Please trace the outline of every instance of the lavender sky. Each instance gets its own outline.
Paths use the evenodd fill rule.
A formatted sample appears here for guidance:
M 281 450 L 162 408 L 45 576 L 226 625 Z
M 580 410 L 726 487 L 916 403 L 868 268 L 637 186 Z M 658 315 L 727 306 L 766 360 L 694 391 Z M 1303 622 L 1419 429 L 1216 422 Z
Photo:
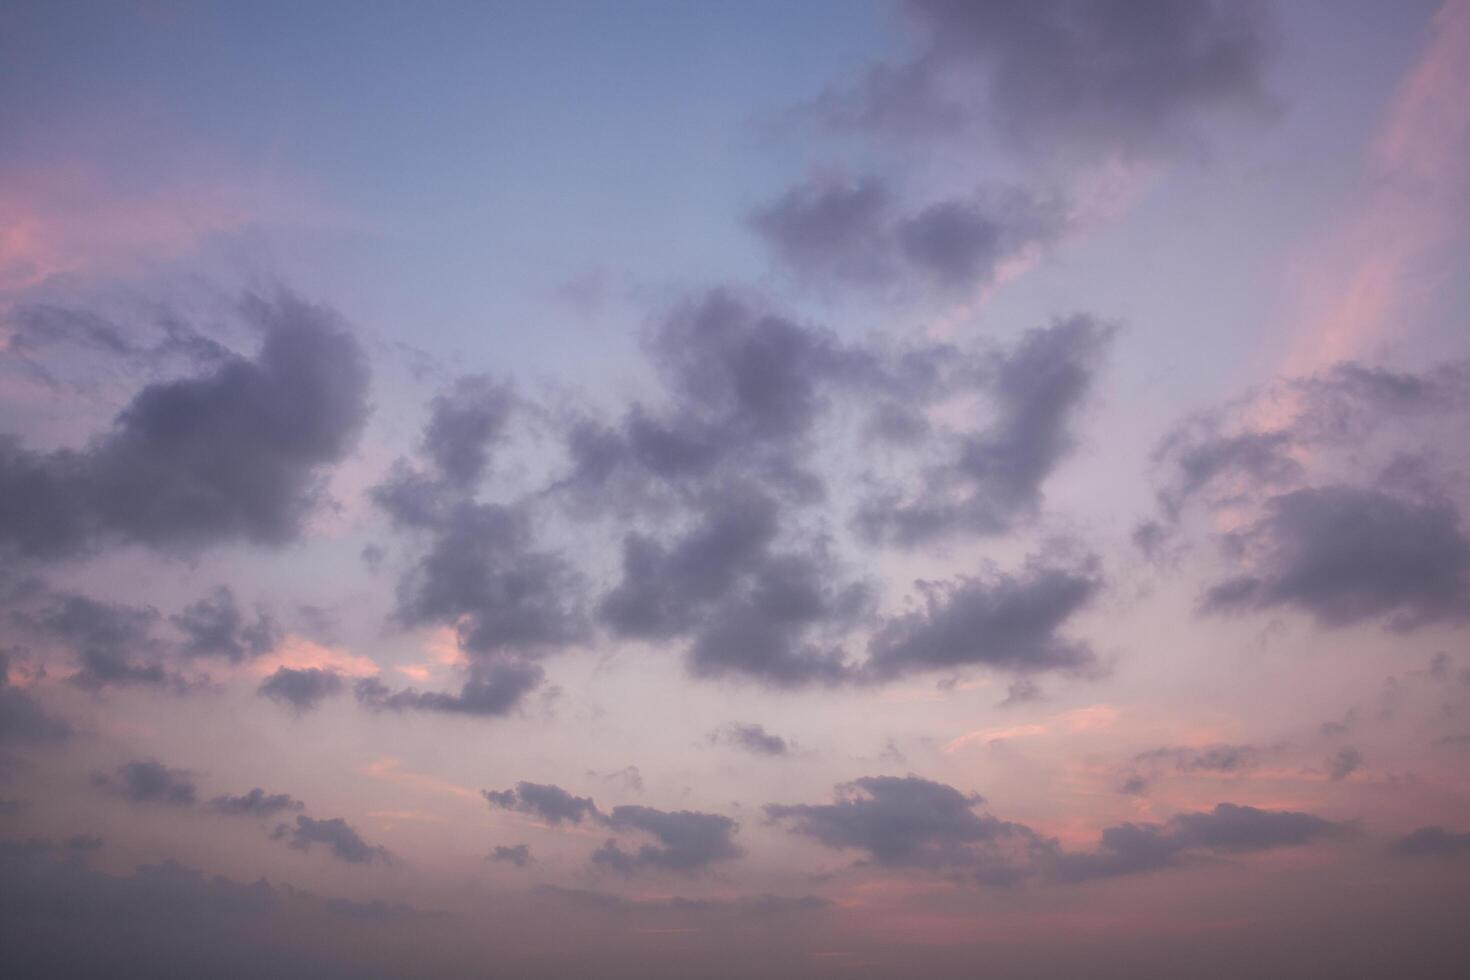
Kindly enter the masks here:
M 1470 447 L 1470 2 L 1086 0 L 745 3 L 7 3 L 0 15 L 0 970 L 15 977 L 1460 977 L 1470 953 Z

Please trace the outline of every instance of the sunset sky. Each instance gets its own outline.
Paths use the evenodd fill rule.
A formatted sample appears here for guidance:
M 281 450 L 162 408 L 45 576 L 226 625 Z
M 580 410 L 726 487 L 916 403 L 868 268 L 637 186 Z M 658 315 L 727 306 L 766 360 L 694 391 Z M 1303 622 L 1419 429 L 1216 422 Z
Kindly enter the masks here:
M 8 977 L 1463 977 L 1470 950 L 1470 2 L 1124 0 L 430 3 L 0 0 L 0 973 Z

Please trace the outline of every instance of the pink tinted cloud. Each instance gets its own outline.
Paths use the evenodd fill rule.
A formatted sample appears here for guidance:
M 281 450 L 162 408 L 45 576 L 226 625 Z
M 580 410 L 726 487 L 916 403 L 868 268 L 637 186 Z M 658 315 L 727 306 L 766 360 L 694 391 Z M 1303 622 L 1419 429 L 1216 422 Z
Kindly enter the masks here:
M 1372 185 L 1359 209 L 1315 247 L 1303 264 L 1301 301 L 1305 326 L 1287 359 L 1287 372 L 1300 373 L 1359 354 L 1367 344 L 1391 327 L 1402 324 L 1428 300 L 1435 278 L 1425 274 L 1436 255 L 1463 237 L 1470 202 L 1470 100 L 1470 0 L 1448 0 L 1433 18 L 1432 37 L 1404 79 L 1367 155 Z

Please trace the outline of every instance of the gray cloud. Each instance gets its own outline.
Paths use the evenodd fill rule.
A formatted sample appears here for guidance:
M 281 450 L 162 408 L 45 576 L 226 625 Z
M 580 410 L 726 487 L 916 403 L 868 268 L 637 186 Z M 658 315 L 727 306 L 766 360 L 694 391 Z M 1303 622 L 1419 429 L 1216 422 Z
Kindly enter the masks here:
M 1092 4 L 1083 0 L 1010 0 L 978 4 L 955 0 L 911 0 L 906 7 L 923 40 L 918 54 L 908 63 L 875 65 L 855 90 L 829 92 L 818 109 L 835 124 L 906 137 L 964 131 L 984 122 L 1028 150 L 1088 157 L 1136 156 L 1171 148 L 1188 139 L 1198 118 L 1225 110 L 1253 117 L 1268 113 L 1272 105 L 1264 90 L 1264 75 L 1273 46 L 1270 28 L 1260 6 L 1200 0 Z
M 785 738 L 768 732 L 760 724 L 732 722 L 711 733 L 708 737 L 711 742 L 731 745 L 757 755 L 782 756 L 789 754 L 790 746 Z
M 704 496 L 699 505 L 699 522 L 668 546 L 636 533 L 624 541 L 622 581 L 604 596 L 599 609 L 602 620 L 620 635 L 644 640 L 691 636 L 686 662 L 694 676 L 751 678 L 777 687 L 840 681 L 847 671 L 839 648 L 820 639 L 824 629 L 841 629 L 865 613 L 868 592 L 860 583 L 841 584 L 840 571 L 820 544 L 805 552 L 778 552 L 771 547 L 778 534 L 779 508 L 775 498 L 735 485 Z
M 1134 763 L 1146 765 L 1171 763 L 1176 770 L 1182 772 L 1242 773 L 1257 768 L 1268 754 L 1267 750 L 1251 745 L 1218 744 L 1200 747 L 1166 747 L 1141 752 L 1134 757 Z
M 333 856 L 347 863 L 358 864 L 382 863 L 389 860 L 388 852 L 384 848 L 367 844 L 354 829 L 341 818 L 317 820 L 304 815 L 298 815 L 295 828 L 285 824 L 278 825 L 273 836 L 279 839 L 287 839 L 292 848 L 307 851 L 317 844 L 327 847 Z
M 872 637 L 866 671 L 875 679 L 886 679 L 920 671 L 979 665 L 1024 672 L 1052 670 L 1082 670 L 1095 664 L 1095 656 L 1086 644 L 1059 636 L 1059 629 L 1094 597 L 1101 585 L 1093 569 L 1055 567 L 1033 560 L 1022 575 L 999 574 L 987 580 L 963 578 L 949 584 L 918 582 L 924 599 L 924 609 L 895 616 L 883 624 Z
M 616 806 L 606 820 L 608 826 L 615 830 L 641 833 L 653 837 L 658 843 L 641 845 L 634 851 L 624 850 L 611 838 L 592 855 L 593 863 L 627 874 L 647 869 L 691 873 L 701 870 L 716 862 L 739 858 L 745 853 L 733 840 L 739 826 L 735 821 L 722 815 L 689 811 L 664 811 L 642 806 Z
M 1405 500 L 1376 490 L 1337 485 L 1297 490 L 1271 498 L 1261 520 L 1231 536 L 1231 545 L 1250 558 L 1254 572 L 1218 583 L 1205 594 L 1204 609 L 1219 613 L 1293 607 L 1309 614 L 1322 626 L 1341 626 L 1387 617 L 1391 627 L 1404 630 L 1447 619 L 1458 620 L 1470 615 L 1470 544 L 1461 527 L 1457 509 L 1449 502 Z
M 1439 826 L 1426 826 L 1417 829 L 1394 843 L 1390 849 L 1391 853 L 1405 857 L 1448 857 L 1470 854 L 1470 832 L 1455 832 Z
M 994 401 L 995 420 L 986 428 L 958 434 L 952 441 L 947 461 L 930 469 L 918 494 L 886 491 L 869 500 L 857 517 L 857 527 L 867 540 L 913 546 L 956 531 L 983 534 L 1001 534 L 1038 510 L 1043 484 L 1076 443 L 1072 426 L 1115 331 L 1083 315 L 1028 331 L 1011 351 L 995 353 L 984 367 L 982 390 Z
M 187 771 L 167 768 L 155 760 L 139 760 L 126 763 L 111 774 L 95 773 L 91 781 L 96 787 L 135 803 L 161 803 L 176 806 L 190 806 L 195 802 L 196 790 L 192 775 Z
M 496 862 L 508 863 L 518 868 L 524 868 L 533 861 L 530 850 L 529 845 L 523 843 L 511 846 L 501 845 L 496 846 L 489 859 Z
M 531 783 L 522 781 L 512 789 L 500 791 L 482 790 L 482 795 L 491 806 L 528 814 L 554 826 L 567 822 L 579 824 L 585 819 L 598 823 L 603 817 L 591 798 L 574 796 L 556 785 Z
M 187 683 L 177 673 L 167 669 L 161 659 L 164 647 L 152 634 L 153 625 L 160 619 L 156 609 L 104 602 L 79 594 L 54 592 L 38 583 L 34 590 L 35 604 L 17 602 L 10 612 L 12 623 L 47 642 L 56 644 L 73 653 L 79 669 L 68 678 L 69 682 L 90 691 L 112 686 L 161 686 L 177 692 L 187 689 Z
M 865 777 L 838 787 L 835 803 L 814 805 L 767 805 L 764 811 L 771 820 L 785 824 L 791 832 L 810 838 L 832 849 L 865 851 L 875 864 L 945 869 L 990 865 L 992 874 L 1001 868 L 990 846 L 1009 838 L 1032 839 L 1030 830 L 975 811 L 985 801 L 977 795 L 966 795 L 948 785 L 914 777 Z
M 331 669 L 309 668 L 300 669 L 281 667 L 264 680 L 258 688 L 258 693 L 300 712 L 314 709 L 324 700 L 341 692 L 344 686 L 341 676 Z
M 828 177 L 799 184 L 751 216 L 751 225 L 781 260 L 803 280 L 815 285 L 840 284 L 881 287 L 908 276 L 925 285 L 958 292 L 991 283 L 1003 262 L 1057 239 L 1068 222 L 1062 207 L 1015 188 L 987 188 L 974 195 L 938 201 L 908 212 L 897 207 L 885 182 L 869 176 L 856 181 Z
M 468 677 L 457 694 L 441 692 L 421 692 L 411 688 L 393 692 L 375 678 L 364 679 L 355 684 L 354 692 L 360 704 L 372 710 L 417 710 L 476 716 L 503 716 L 514 710 L 528 693 L 542 683 L 545 673 L 539 665 L 515 659 L 503 658 L 471 665 Z
M 234 663 L 266 654 L 275 648 L 281 640 L 281 629 L 263 610 L 257 609 L 254 622 L 248 621 L 236 603 L 233 591 L 221 585 L 209 595 L 187 606 L 179 615 L 171 617 L 171 621 L 186 637 L 182 652 L 190 657 L 222 657 Z
M 506 432 L 515 404 L 514 396 L 508 388 L 482 375 L 459 378 L 451 389 L 433 401 L 431 417 L 424 431 L 424 451 L 450 485 L 462 487 L 472 486 L 482 478 L 490 462 L 490 449 Z
M 50 559 L 89 552 L 109 541 L 190 552 L 219 541 L 238 540 L 277 545 L 293 539 L 320 496 L 321 468 L 340 459 L 351 446 L 366 415 L 367 367 L 356 343 L 328 311 L 285 295 L 274 302 L 252 301 L 246 311 L 266 336 L 256 360 L 230 356 L 205 375 L 148 385 L 119 413 L 112 428 L 82 450 L 27 451 L 13 437 L 0 438 L 0 548 L 20 558 Z
M 285 794 L 267 794 L 261 788 L 254 788 L 242 795 L 224 795 L 211 799 L 207 805 L 210 809 L 225 815 L 259 817 L 272 816 L 283 811 L 304 809 L 304 803 Z
M 867 777 L 838 787 L 834 804 L 766 806 L 769 819 L 833 849 L 865 851 L 872 863 L 962 874 L 980 884 L 1009 885 L 1031 877 L 1067 883 L 1174 867 L 1195 852 L 1238 854 L 1303 844 L 1348 833 L 1348 827 L 1307 813 L 1265 810 L 1222 802 L 1211 811 L 1179 814 L 1165 824 L 1123 824 L 1105 828 L 1094 851 L 1069 852 L 1028 828 L 978 811 L 984 800 L 944 784 L 912 777 Z

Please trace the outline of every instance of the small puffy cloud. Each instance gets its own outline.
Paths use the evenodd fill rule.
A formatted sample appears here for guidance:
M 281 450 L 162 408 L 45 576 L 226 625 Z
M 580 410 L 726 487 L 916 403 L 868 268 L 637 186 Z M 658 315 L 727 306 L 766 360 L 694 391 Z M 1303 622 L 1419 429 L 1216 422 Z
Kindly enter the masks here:
M 591 798 L 574 796 L 560 787 L 549 784 L 539 784 L 522 781 L 512 789 L 500 791 L 484 790 L 481 794 L 491 806 L 528 814 L 556 827 L 565 822 L 580 824 L 585 819 L 596 823 L 602 816 Z
M 1095 663 L 1095 656 L 1085 643 L 1065 638 L 1060 631 L 1069 619 L 1087 605 L 1102 586 L 1093 570 L 1052 566 L 1034 559 L 1022 575 L 1000 574 L 987 579 L 962 579 L 949 583 L 919 582 L 924 601 L 922 609 L 890 617 L 872 636 L 866 669 L 878 680 L 922 671 L 981 665 L 1021 672 L 1086 669 Z
M 789 754 L 790 746 L 785 738 L 768 732 L 761 724 L 732 722 L 710 733 L 708 740 L 713 743 L 730 745 L 754 754 L 770 756 L 783 756 Z
M 515 845 L 498 845 L 489 856 L 489 860 L 500 863 L 507 863 L 519 868 L 525 867 L 533 861 L 529 845 L 523 843 Z
M 224 795 L 213 798 L 208 804 L 209 809 L 225 815 L 259 817 L 273 816 L 284 811 L 304 809 L 304 803 L 285 794 L 268 794 L 260 788 L 254 788 L 242 795 Z
M 745 852 L 733 840 L 739 824 L 722 815 L 690 811 L 663 811 L 648 807 L 624 805 L 614 808 L 605 821 L 613 830 L 633 832 L 653 837 L 657 843 L 640 845 L 636 850 L 625 850 L 614 839 L 610 839 L 592 855 L 593 863 L 627 874 L 649 869 L 689 873 L 703 870 L 713 863 L 740 858 Z
M 168 768 L 154 760 L 139 760 L 126 763 L 111 773 L 95 773 L 92 779 L 93 784 L 104 791 L 134 803 L 159 803 L 174 806 L 192 806 L 196 799 L 196 790 L 192 774 L 186 771 Z
M 298 815 L 295 827 L 283 824 L 277 826 L 274 836 L 279 839 L 286 839 L 292 848 L 308 851 L 315 845 L 325 846 L 335 858 L 351 864 L 366 864 L 389 861 L 388 852 L 381 847 L 367 844 L 354 829 L 341 818 L 324 819 L 320 820 L 303 815 Z
M 298 712 L 304 712 L 315 708 L 324 700 L 341 692 L 344 686 L 341 676 L 333 670 L 317 668 L 296 669 L 281 667 L 266 678 L 258 687 L 258 693 Z

